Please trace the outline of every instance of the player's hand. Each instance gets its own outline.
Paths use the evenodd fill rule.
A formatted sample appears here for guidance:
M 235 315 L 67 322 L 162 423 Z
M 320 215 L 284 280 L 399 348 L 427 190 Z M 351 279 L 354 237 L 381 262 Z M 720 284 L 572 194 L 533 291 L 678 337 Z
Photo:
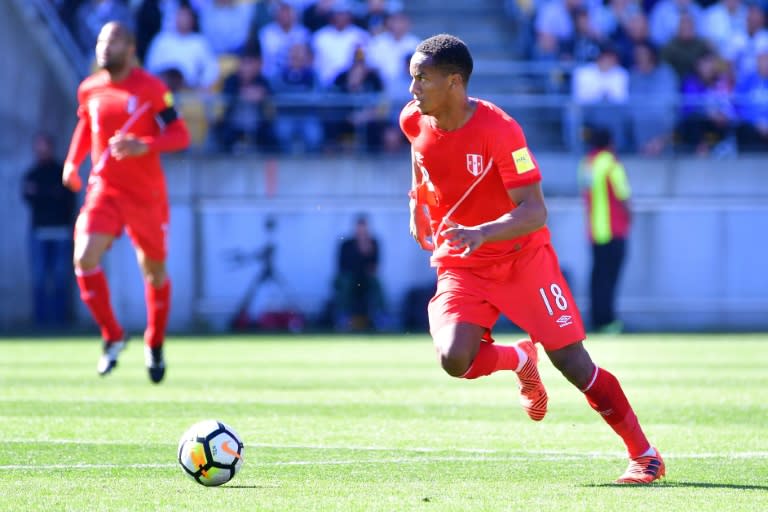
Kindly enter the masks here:
M 82 187 L 82 181 L 79 175 L 78 170 L 76 166 L 70 163 L 66 163 L 63 170 L 62 177 L 62 181 L 63 185 L 72 191 L 76 193 L 80 191 Z
M 441 236 L 445 238 L 450 247 L 460 249 L 464 249 L 461 255 L 463 257 L 469 256 L 472 253 L 485 242 L 485 236 L 479 227 L 470 227 L 457 224 L 447 219 L 445 225 L 448 227 L 441 232 Z
M 422 249 L 429 251 L 433 251 L 435 247 L 431 239 L 430 241 L 431 233 L 430 219 L 423 206 L 419 204 L 414 204 L 411 209 L 410 224 L 410 233 Z
M 109 143 L 110 154 L 118 160 L 131 157 L 138 157 L 148 152 L 148 146 L 143 142 L 131 134 L 122 134 L 118 133 L 109 139 L 108 145 Z

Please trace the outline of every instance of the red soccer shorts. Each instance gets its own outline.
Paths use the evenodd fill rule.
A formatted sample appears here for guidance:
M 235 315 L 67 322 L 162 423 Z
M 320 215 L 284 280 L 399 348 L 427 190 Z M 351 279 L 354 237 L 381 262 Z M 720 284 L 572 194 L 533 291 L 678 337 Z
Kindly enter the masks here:
M 585 339 L 585 332 L 580 313 L 560 269 L 556 254 L 549 243 L 520 253 L 510 260 L 477 268 L 438 268 L 437 290 L 428 307 L 430 328 L 433 335 L 444 326 L 457 323 L 472 323 L 491 330 L 501 314 L 529 334 L 532 341 L 541 343 L 547 351 L 556 350 Z
M 148 258 L 157 261 L 165 261 L 167 254 L 167 228 L 169 220 L 169 209 L 167 201 L 139 201 L 122 194 L 89 191 L 86 195 L 85 201 L 79 213 L 75 228 L 75 238 L 80 233 L 90 234 L 101 233 L 120 237 L 124 228 L 134 246 L 142 250 Z

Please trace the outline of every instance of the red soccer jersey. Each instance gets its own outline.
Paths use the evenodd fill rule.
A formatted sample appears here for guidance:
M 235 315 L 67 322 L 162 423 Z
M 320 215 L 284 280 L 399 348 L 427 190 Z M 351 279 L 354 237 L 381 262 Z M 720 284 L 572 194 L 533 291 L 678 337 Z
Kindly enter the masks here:
M 525 248 L 530 248 L 548 243 L 550 239 L 548 228 L 544 227 L 526 235 L 510 240 L 485 243 L 467 257 L 460 256 L 464 249 L 452 249 L 437 232 L 447 214 L 454 223 L 471 226 L 494 220 L 516 208 L 506 190 L 532 184 L 541 181 L 541 174 L 534 158 L 528 149 L 523 132 L 518 123 L 498 107 L 489 102 L 472 98 L 477 104 L 476 110 L 468 122 L 458 130 L 446 131 L 433 126 L 434 117 L 421 115 L 413 100 L 405 106 L 400 115 L 400 127 L 411 143 L 415 163 L 420 171 L 419 183 L 431 183 L 430 189 L 434 188 L 435 204 L 428 205 L 435 248 L 431 260 L 432 266 L 480 266 L 504 259 Z M 464 194 L 482 175 L 482 179 L 463 200 Z
M 99 71 L 84 80 L 78 90 L 78 115 L 90 129 L 91 154 L 93 167 L 89 184 L 97 183 L 106 192 L 126 193 L 137 199 L 156 200 L 167 200 L 167 192 L 159 152 L 152 149 L 143 155 L 119 160 L 105 153 L 111 137 L 121 130 L 139 137 L 157 137 L 162 130 L 158 116 L 173 106 L 173 96 L 162 81 L 136 66 L 124 80 L 113 84 L 107 71 Z

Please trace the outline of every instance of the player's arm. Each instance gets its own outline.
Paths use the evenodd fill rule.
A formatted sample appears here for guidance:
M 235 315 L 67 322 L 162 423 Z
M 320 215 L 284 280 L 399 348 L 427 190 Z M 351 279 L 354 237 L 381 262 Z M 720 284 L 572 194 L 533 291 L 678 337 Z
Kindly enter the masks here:
M 145 143 L 150 151 L 163 152 L 171 152 L 180 151 L 188 148 L 190 143 L 190 135 L 185 122 L 178 114 L 175 107 L 171 106 L 166 108 L 157 115 L 158 120 L 162 128 L 158 135 L 141 137 L 140 140 Z
M 157 116 L 168 124 L 161 124 L 161 131 L 156 135 L 137 137 L 131 133 L 124 134 L 118 133 L 109 140 L 110 153 L 119 160 L 124 158 L 140 156 L 152 151 L 161 153 L 178 151 L 188 148 L 190 141 L 190 136 L 186 124 L 178 115 L 173 107 L 168 107 Z
M 510 198 L 516 206 L 513 210 L 494 220 L 474 226 L 462 226 L 449 221 L 445 223 L 448 228 L 441 233 L 452 247 L 461 247 L 465 249 L 463 256 L 467 256 L 473 252 L 485 242 L 501 241 L 513 239 L 530 233 L 544 226 L 547 218 L 547 211 L 539 181 L 529 185 L 507 189 Z
M 79 173 L 80 166 L 87 155 L 91 148 L 91 135 L 90 124 L 86 114 L 81 111 L 81 115 L 72 135 L 68 152 L 63 168 L 62 181 L 65 186 L 74 192 L 78 192 L 82 186 L 82 182 Z
M 152 110 L 155 114 L 155 119 L 161 129 L 155 135 L 138 136 L 128 133 L 118 133 L 109 140 L 110 152 L 118 159 L 143 155 L 150 151 L 159 153 L 179 151 L 188 148 L 190 143 L 190 136 L 185 122 L 179 115 L 175 107 L 172 93 L 158 83 L 155 88 L 155 92 L 152 99 Z
M 608 176 L 609 182 L 619 203 L 628 215 L 630 214 L 629 200 L 631 195 L 631 191 L 625 169 L 622 163 L 617 160 Z
M 422 249 L 431 251 L 434 250 L 434 245 L 430 238 L 432 236 L 429 215 L 424 204 L 420 201 L 418 192 L 420 183 L 421 172 L 418 166 L 412 150 L 412 183 L 409 198 L 410 224 L 409 227 L 410 233 Z
M 516 238 L 532 232 L 544 226 L 547 219 L 547 212 L 540 181 L 526 186 L 508 189 L 509 198 L 517 205 L 514 209 L 495 220 L 478 226 L 483 235 L 484 241 L 501 241 Z

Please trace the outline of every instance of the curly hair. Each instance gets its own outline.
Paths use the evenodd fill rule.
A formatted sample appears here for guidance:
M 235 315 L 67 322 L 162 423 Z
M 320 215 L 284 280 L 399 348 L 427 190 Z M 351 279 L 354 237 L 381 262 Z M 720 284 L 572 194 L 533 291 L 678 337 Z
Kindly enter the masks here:
M 465 87 L 468 83 L 473 69 L 473 59 L 467 46 L 462 40 L 455 36 L 448 34 L 438 34 L 422 41 L 416 48 L 415 52 L 422 53 L 432 58 L 433 65 L 438 68 L 447 73 L 457 73 L 462 77 Z

